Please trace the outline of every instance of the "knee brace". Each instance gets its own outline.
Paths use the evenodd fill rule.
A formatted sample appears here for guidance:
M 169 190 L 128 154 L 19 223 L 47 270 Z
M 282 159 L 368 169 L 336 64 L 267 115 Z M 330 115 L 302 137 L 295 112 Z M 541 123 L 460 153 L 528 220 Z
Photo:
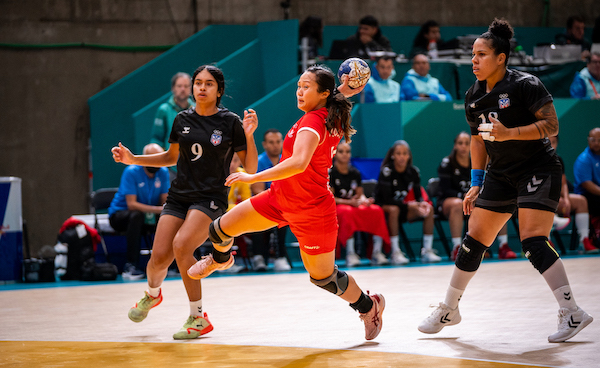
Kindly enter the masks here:
M 543 236 L 534 237 L 528 238 L 522 241 L 522 248 L 525 255 L 536 269 L 542 274 L 549 268 L 559 259 L 559 255 L 549 243 L 547 237 Z
M 455 263 L 456 266 L 460 269 L 467 272 L 472 272 L 476 271 L 479 267 L 484 256 L 484 252 L 489 248 L 487 247 L 467 234 L 464 239 L 459 249 Z
M 330 276 L 326 278 L 321 280 L 317 280 L 311 277 L 310 279 L 312 283 L 338 296 L 343 294 L 346 290 L 348 286 L 348 275 L 344 271 L 340 271 L 336 265 L 333 272 Z
M 216 245 L 225 246 L 227 245 L 234 239 L 228 235 L 221 230 L 220 223 L 220 217 L 215 220 L 209 225 L 209 240 Z

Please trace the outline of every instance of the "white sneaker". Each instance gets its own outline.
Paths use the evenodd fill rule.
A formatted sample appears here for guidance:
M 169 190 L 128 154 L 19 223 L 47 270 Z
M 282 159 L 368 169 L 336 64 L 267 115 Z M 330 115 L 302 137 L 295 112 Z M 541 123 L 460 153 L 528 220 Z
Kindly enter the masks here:
M 284 257 L 280 257 L 276 259 L 275 259 L 273 263 L 274 265 L 274 270 L 277 271 L 290 271 L 291 269 L 291 267 L 287 260 L 288 259 Z
M 372 254 L 371 263 L 373 265 L 384 265 L 389 264 L 389 261 L 382 252 L 377 252 Z
M 441 257 L 436 254 L 435 253 L 433 249 L 430 249 L 422 248 L 421 253 L 421 261 L 427 263 L 432 263 L 439 262 L 441 261 Z
M 354 267 L 360 265 L 361 261 L 359 256 L 355 253 L 350 253 L 346 255 L 346 266 L 349 267 Z
M 588 314 L 580 308 L 578 307 L 576 311 L 572 311 L 567 308 L 561 308 L 558 312 L 558 331 L 548 337 L 548 341 L 554 343 L 559 342 L 563 342 L 575 336 L 579 332 L 593 321 L 593 317 Z
M 461 318 L 458 307 L 456 309 L 452 309 L 448 306 L 442 302 L 440 302 L 438 307 L 433 311 L 431 315 L 421 322 L 422 323 L 418 326 L 418 330 L 423 333 L 431 334 L 438 333 L 444 327 L 458 324 L 461 320 Z
M 554 229 L 560 231 L 564 229 L 569 225 L 571 220 L 570 217 L 561 217 L 555 214 L 554 216 L 553 225 Z
M 409 260 L 402 251 L 397 251 L 399 252 L 393 252 L 391 255 L 391 263 L 394 265 L 401 265 L 408 264 Z
M 261 255 L 256 255 L 252 257 L 251 262 L 253 270 L 259 272 L 266 271 L 267 267 L 263 256 Z
M 230 268 L 221 270 L 217 270 L 221 273 L 228 274 L 236 274 L 242 272 L 245 268 L 244 266 L 236 264 L 235 264 L 230 267 Z

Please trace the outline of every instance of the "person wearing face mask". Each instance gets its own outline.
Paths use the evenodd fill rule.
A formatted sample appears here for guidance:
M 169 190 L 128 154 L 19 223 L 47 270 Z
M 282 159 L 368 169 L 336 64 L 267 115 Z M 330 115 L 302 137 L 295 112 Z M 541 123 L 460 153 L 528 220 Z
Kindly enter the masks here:
M 142 236 L 156 224 L 156 216 L 160 214 L 167 197 L 170 184 L 168 169 L 164 168 L 131 165 L 126 168 L 122 175 L 119 188 L 108 209 L 110 225 L 116 230 L 126 232 L 127 244 L 127 262 L 124 268 L 123 278 L 127 280 L 137 280 L 144 277 L 144 273 L 138 267 Z M 149 154 L 159 153 L 164 151 L 157 143 L 150 143 L 144 147 L 143 154 Z

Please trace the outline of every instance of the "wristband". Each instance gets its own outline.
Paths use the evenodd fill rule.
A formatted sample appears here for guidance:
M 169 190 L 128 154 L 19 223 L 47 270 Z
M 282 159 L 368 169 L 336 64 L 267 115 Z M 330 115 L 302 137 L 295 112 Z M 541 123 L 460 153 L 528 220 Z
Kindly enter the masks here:
M 483 182 L 485 174 L 485 170 L 479 169 L 471 169 L 471 187 L 477 186 L 481 186 Z

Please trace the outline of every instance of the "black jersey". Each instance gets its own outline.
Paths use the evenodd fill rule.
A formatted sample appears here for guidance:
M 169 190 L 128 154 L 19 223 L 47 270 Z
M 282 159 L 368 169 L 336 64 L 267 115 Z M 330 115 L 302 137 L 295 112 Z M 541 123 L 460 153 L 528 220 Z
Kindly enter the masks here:
M 168 143 L 179 143 L 179 157 L 177 163 L 177 176 L 173 181 L 168 195 L 179 201 L 193 202 L 207 199 L 219 201 L 226 207 L 227 203 L 228 188 L 224 184 L 229 172 L 229 168 L 234 152 L 246 150 L 246 139 L 240 117 L 226 109 L 221 109 L 216 114 L 209 116 L 199 116 L 193 108 L 179 112 L 174 121 Z
M 540 80 L 535 76 L 524 72 L 508 69 L 503 79 L 497 83 L 490 92 L 486 94 L 486 81 L 478 81 L 467 91 L 465 101 L 466 118 L 471 128 L 471 135 L 478 135 L 478 127 L 480 123 L 490 123 L 489 116 L 494 116 L 504 125 L 508 128 L 529 125 L 536 121 L 535 112 L 547 103 L 553 101 L 552 97 Z M 488 170 L 494 170 L 506 176 L 516 176 L 526 173 L 533 167 L 551 162 L 557 162 L 548 138 L 538 140 L 522 141 L 512 140 L 501 142 L 492 142 L 485 140 L 485 146 L 490 159 Z
M 341 174 L 336 168 L 334 164 L 329 172 L 330 178 L 330 187 L 333 189 L 334 197 L 346 199 L 352 198 L 356 193 L 356 189 L 361 186 L 362 177 L 360 171 L 353 166 L 349 166 L 349 170 L 347 174 Z
M 410 166 L 402 173 L 396 171 L 392 162 L 390 165 L 383 166 L 380 171 L 377 184 L 375 190 L 375 203 L 382 205 L 397 205 L 405 209 L 404 200 L 412 188 L 416 201 L 420 201 L 422 197 L 421 195 L 420 174 L 418 169 L 414 166 Z
M 438 195 L 440 200 L 447 198 L 454 197 L 463 198 L 470 188 L 470 167 L 464 167 L 460 165 L 455 161 L 449 159 L 449 157 L 445 157 L 437 168 L 439 180 L 439 191 Z

